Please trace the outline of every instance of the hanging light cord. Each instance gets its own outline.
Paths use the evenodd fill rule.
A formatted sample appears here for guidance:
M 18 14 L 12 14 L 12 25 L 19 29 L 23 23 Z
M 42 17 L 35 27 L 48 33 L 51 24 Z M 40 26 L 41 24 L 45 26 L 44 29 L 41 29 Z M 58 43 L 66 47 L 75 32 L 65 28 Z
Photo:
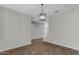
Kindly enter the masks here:
M 43 12 L 43 5 L 45 4 L 41 4 L 42 8 L 42 14 Z

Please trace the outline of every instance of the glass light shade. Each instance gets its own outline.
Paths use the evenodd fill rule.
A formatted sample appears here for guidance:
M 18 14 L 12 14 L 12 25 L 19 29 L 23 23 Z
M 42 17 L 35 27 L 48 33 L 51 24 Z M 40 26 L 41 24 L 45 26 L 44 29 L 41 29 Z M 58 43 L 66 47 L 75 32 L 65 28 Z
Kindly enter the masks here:
M 39 18 L 40 16 L 40 20 L 45 20 L 46 18 L 46 14 L 44 13 L 40 13 Z
M 46 16 L 42 15 L 41 14 L 40 19 L 45 19 L 45 17 Z

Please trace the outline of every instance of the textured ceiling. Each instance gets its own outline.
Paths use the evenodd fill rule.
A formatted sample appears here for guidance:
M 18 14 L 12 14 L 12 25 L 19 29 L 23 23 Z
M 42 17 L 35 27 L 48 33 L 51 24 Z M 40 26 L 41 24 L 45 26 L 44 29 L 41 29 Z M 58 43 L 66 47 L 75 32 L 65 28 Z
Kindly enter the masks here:
M 27 15 L 29 15 L 34 18 L 36 19 L 39 18 L 39 14 L 41 11 L 41 5 L 39 4 L 1 4 L 0 6 L 3 7 L 17 11 L 23 13 Z M 79 5 L 75 5 L 63 4 L 45 4 L 44 8 L 44 12 L 47 14 L 47 18 L 49 18 L 53 16 L 64 12 L 72 9 L 73 8 L 74 8 Z

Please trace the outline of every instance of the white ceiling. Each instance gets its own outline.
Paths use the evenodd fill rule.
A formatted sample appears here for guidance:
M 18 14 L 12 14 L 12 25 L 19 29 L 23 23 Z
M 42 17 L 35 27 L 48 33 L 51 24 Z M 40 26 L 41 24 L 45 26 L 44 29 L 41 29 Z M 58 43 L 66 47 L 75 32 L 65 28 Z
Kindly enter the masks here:
M 30 16 L 35 18 L 35 19 L 39 18 L 39 14 L 41 11 L 41 5 L 39 4 L 0 4 L 1 7 L 3 7 L 17 11 L 23 13 L 27 15 L 31 15 Z M 47 14 L 47 18 L 49 18 L 60 13 L 62 13 L 66 11 L 70 10 L 75 7 L 79 5 L 75 5 L 65 4 L 45 4 L 44 8 L 44 12 Z M 55 12 L 56 10 L 60 12 L 56 13 Z

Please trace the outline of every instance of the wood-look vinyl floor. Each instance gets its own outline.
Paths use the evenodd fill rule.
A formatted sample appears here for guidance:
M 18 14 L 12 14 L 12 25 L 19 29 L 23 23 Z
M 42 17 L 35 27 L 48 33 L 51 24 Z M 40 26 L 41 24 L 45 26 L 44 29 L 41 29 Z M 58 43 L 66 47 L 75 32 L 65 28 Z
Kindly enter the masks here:
M 45 45 L 44 51 L 40 52 L 36 51 L 32 51 L 31 45 L 32 46 L 31 44 L 29 45 L 24 46 L 17 48 L 5 51 L 1 52 L 0 51 L 0 55 L 79 55 L 79 51 L 78 51 L 68 48 L 57 45 L 46 42 L 44 42 L 44 47 Z

